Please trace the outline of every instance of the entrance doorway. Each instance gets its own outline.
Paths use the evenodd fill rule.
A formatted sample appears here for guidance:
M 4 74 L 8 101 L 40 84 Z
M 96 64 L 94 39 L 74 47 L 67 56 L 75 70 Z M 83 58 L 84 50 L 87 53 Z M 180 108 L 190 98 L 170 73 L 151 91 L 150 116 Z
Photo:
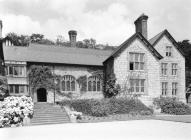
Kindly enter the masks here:
M 39 88 L 37 91 L 37 101 L 40 102 L 47 102 L 47 92 L 45 88 Z

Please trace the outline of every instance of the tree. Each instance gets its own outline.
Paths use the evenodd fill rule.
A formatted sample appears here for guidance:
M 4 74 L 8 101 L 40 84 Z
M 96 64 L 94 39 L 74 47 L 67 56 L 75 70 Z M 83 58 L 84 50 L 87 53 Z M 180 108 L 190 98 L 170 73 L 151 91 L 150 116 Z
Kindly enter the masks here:
M 104 95 L 106 98 L 109 98 L 117 96 L 120 92 L 121 88 L 120 90 L 120 85 L 116 84 L 116 79 L 115 74 L 112 74 L 108 77 L 110 78 L 106 81 L 106 85 Z
M 31 42 L 37 43 L 43 40 L 41 39 L 44 39 L 44 35 L 42 34 L 38 34 L 34 33 L 29 37 L 31 38 Z
M 63 36 L 62 35 L 58 35 L 56 41 L 56 45 L 61 46 L 64 44 L 65 40 Z
M 191 69 L 191 56 L 190 58 L 191 54 L 191 42 L 190 44 L 189 40 L 184 40 L 180 42 L 178 42 L 178 45 L 180 46 L 178 46 L 181 51 L 183 51 L 184 55 L 185 55 L 186 65 L 186 87 L 188 87 L 190 85 L 191 81 L 191 71 L 190 73 Z
M 5 100 L 3 99 L 9 95 L 8 92 L 8 86 L 7 79 L 5 77 L 1 76 L 0 77 L 0 101 L 3 100 Z
M 12 33 L 9 33 L 5 36 L 8 37 L 10 39 L 15 46 L 28 46 L 30 41 L 30 37 L 26 35 L 19 35 L 15 33 L 11 32 Z

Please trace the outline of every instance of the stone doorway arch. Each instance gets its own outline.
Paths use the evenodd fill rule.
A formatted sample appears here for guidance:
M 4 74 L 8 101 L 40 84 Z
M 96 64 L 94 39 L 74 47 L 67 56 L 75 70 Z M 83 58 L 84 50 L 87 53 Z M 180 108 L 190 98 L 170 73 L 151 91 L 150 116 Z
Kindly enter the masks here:
M 37 89 L 37 102 L 47 102 L 47 90 L 44 88 L 41 88 Z

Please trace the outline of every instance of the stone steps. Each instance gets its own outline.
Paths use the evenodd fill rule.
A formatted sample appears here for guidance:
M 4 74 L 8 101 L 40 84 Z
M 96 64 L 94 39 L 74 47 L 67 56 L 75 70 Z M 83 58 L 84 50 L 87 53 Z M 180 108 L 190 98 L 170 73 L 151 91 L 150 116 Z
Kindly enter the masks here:
M 68 116 L 66 112 L 62 111 L 64 110 L 60 108 L 61 107 L 53 104 L 45 103 L 35 103 L 34 106 L 34 111 L 33 118 L 31 120 L 31 125 L 37 125 L 50 124 L 54 124 L 69 123 L 70 121 Z

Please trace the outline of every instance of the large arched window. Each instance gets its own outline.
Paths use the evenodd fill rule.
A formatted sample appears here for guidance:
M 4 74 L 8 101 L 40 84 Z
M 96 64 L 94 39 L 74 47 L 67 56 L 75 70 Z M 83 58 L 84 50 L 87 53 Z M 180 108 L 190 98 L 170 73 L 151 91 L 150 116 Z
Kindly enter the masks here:
M 90 76 L 88 79 L 88 91 L 101 91 L 101 80 L 96 76 Z
M 75 91 L 75 86 L 76 88 L 75 83 L 75 77 L 74 77 L 70 75 L 65 75 L 65 77 L 64 75 L 61 83 L 61 87 L 62 91 Z

